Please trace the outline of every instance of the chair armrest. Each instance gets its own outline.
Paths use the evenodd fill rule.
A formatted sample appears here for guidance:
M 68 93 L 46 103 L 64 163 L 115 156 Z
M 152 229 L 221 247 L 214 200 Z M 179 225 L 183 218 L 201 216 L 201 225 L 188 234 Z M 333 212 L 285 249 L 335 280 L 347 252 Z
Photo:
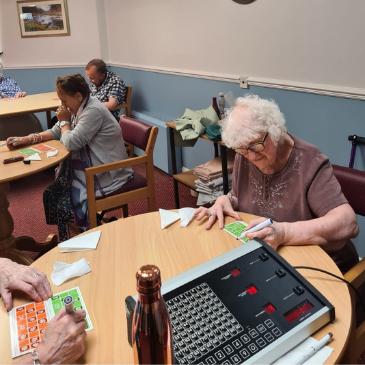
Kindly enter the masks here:
M 127 107 L 129 105 L 126 103 L 119 105 L 114 109 L 117 110 L 122 109 Z
M 121 168 L 129 167 L 140 164 L 145 163 L 148 161 L 148 156 L 144 155 L 143 155 L 141 156 L 140 156 L 123 160 L 106 164 L 98 166 L 87 168 L 85 170 L 85 176 L 89 176 L 115 170 Z
M 365 258 L 364 258 L 352 268 L 347 272 L 344 275 L 344 279 L 353 284 L 356 289 L 360 287 L 359 286 L 365 282 Z

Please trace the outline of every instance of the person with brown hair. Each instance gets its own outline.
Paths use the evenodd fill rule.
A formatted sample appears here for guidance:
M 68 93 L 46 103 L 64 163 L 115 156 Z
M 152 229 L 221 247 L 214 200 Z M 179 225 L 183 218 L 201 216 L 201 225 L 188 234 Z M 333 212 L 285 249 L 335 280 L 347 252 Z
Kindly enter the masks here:
M 18 137 L 19 141 L 12 144 L 8 143 L 8 148 L 12 149 L 31 144 L 54 139 L 59 140 L 71 153 L 69 158 L 61 163 L 56 172 L 56 180 L 45 190 L 43 198 L 47 224 L 58 224 L 60 240 L 67 240 L 67 222 L 76 223 L 83 232 L 89 228 L 85 175 L 85 168 L 110 163 L 128 158 L 120 127 L 108 110 L 99 100 L 90 96 L 90 89 L 83 76 L 79 73 L 56 78 L 56 92 L 62 103 L 56 113 L 58 121 L 52 129 L 39 133 L 34 133 L 24 137 Z M 106 196 L 121 188 L 134 174 L 130 167 L 99 174 L 95 186 L 96 197 Z M 17 137 L 8 137 L 8 142 Z
M 117 106 L 125 102 L 126 94 L 126 88 L 122 79 L 112 71 L 108 71 L 105 62 L 100 59 L 93 59 L 86 65 L 85 72 L 86 76 L 93 85 L 91 89 L 92 96 L 96 97 L 100 101 L 108 108 L 114 117 L 118 120 L 119 110 L 115 110 Z

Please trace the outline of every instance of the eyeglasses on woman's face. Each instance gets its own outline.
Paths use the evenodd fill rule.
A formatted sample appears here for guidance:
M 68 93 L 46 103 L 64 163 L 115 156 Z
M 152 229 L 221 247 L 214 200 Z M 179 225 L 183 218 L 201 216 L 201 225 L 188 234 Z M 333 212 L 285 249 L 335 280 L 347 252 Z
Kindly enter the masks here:
M 265 145 L 264 144 L 269 132 L 266 132 L 266 133 L 262 141 L 261 142 L 257 142 L 252 144 L 246 148 L 242 147 L 234 148 L 232 149 L 237 153 L 241 155 L 247 155 L 249 150 L 257 153 L 261 152 L 265 149 Z

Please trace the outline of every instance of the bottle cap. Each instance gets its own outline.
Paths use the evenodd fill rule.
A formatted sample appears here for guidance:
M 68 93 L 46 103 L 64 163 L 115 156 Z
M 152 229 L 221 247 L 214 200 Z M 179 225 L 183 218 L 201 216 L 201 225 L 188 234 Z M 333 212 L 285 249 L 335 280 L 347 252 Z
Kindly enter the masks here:
M 154 265 L 144 265 L 137 271 L 136 276 L 137 281 L 136 288 L 137 286 L 137 291 L 143 294 L 150 294 L 160 289 L 161 285 L 161 278 L 160 271 L 158 267 Z
M 224 97 L 224 93 L 222 92 L 220 93 L 219 94 L 220 97 Z

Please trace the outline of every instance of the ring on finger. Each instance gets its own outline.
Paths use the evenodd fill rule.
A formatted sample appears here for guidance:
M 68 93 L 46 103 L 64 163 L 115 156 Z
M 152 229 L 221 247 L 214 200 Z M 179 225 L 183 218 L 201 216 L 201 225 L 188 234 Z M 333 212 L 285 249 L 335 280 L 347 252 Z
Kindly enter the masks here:
M 209 218 L 215 215 L 216 214 L 214 214 L 210 212 L 209 211 L 208 218 Z

